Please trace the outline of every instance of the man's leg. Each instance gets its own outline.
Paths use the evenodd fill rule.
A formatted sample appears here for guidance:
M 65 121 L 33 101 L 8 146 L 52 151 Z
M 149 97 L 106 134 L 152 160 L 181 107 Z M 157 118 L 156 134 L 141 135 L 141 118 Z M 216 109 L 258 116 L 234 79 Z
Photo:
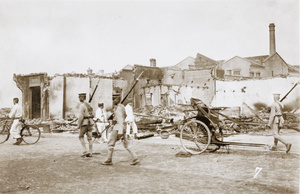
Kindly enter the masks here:
M 285 147 L 288 143 L 279 135 L 279 128 L 278 124 L 273 124 L 273 131 L 274 135 L 273 135 L 275 139 L 274 142 L 274 146 L 278 147 L 277 146 L 278 141 L 279 141 L 285 145 Z
M 127 122 L 126 125 L 126 135 L 130 135 L 130 130 L 131 126 L 129 122 Z
M 101 123 L 101 134 L 102 132 L 101 136 L 105 144 L 108 140 L 107 139 L 107 131 L 105 129 L 105 123 Z
M 82 126 L 80 129 L 79 135 L 79 139 L 82 147 L 83 149 L 83 155 L 81 156 L 85 156 L 87 154 L 87 150 L 86 145 L 84 139 L 84 135 L 87 129 L 87 126 Z
M 286 147 L 286 153 L 288 153 L 290 151 L 292 144 L 286 142 L 279 134 L 280 128 L 279 129 L 279 124 L 277 123 L 278 124 L 273 124 L 274 140 L 274 146 L 270 149 L 275 150 L 277 149 L 278 140 L 279 141 L 285 145 Z
M 18 120 L 14 120 L 11 127 L 10 132 L 10 133 L 15 140 L 16 138 L 16 143 L 15 141 L 14 145 L 19 145 L 22 141 L 22 139 L 20 135 L 21 126 Z
M 130 148 L 130 144 L 127 138 L 125 136 L 123 140 L 122 140 L 124 148 L 129 152 L 133 159 L 132 163 L 130 164 L 133 165 L 140 164 L 140 162 L 135 152 Z
M 136 123 L 135 123 L 133 120 L 132 125 L 134 136 L 134 138 L 137 139 L 137 135 L 138 131 Z
M 114 164 L 112 162 L 112 158 L 115 144 L 117 140 L 118 131 L 117 130 L 113 130 L 108 141 L 108 156 L 105 162 L 101 163 L 103 165 L 110 165 Z
M 89 144 L 89 154 L 86 156 L 91 157 L 92 156 L 93 150 L 92 134 L 92 126 L 89 126 L 87 132 L 86 131 L 87 139 L 87 140 Z

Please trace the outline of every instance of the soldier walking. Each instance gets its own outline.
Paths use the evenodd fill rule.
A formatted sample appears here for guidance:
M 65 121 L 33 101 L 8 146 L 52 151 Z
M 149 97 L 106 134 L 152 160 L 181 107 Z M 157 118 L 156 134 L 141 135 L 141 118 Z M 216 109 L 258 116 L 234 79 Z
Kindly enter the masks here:
M 114 124 L 113 129 L 108 141 L 108 156 L 105 162 L 104 162 L 100 164 L 107 165 L 112 165 L 112 158 L 115 144 L 118 140 L 122 139 L 122 142 L 125 149 L 129 152 L 133 159 L 131 165 L 135 165 L 140 163 L 139 159 L 138 158 L 135 153 L 131 150 L 129 146 L 129 142 L 125 134 L 126 133 L 126 129 L 125 125 L 126 125 L 125 121 L 125 117 L 126 115 L 124 106 L 120 103 L 120 94 L 114 94 L 113 97 L 113 103 L 114 107 L 113 116 L 113 121 L 112 123 Z
M 92 110 L 89 110 L 93 108 L 89 105 L 89 104 L 85 102 L 86 98 L 86 93 L 80 93 L 79 96 L 80 105 L 79 109 L 78 122 L 78 129 L 80 129 L 79 135 L 79 139 L 83 149 L 83 154 L 80 156 L 85 157 L 92 157 L 92 147 L 93 149 L 92 134 L 93 117 L 91 114 Z M 89 145 L 89 151 L 87 151 L 87 150 L 84 138 L 84 134 L 86 134 Z
M 284 120 L 282 114 L 283 104 L 279 101 L 280 97 L 280 94 L 273 94 L 274 102 L 271 107 L 270 117 L 269 120 L 268 126 L 272 128 L 273 132 L 274 141 L 274 145 L 272 146 L 271 151 L 276 151 L 278 142 L 279 141 L 285 145 L 286 147 L 286 153 L 288 153 L 290 151 L 292 144 L 286 142 L 279 134 L 279 132 L 282 126 L 283 126 Z

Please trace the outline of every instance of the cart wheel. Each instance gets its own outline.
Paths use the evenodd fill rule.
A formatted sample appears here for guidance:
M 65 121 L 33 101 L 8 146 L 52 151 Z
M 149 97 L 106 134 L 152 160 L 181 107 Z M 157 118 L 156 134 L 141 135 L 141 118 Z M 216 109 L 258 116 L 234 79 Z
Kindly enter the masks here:
M 161 138 L 164 139 L 168 139 L 168 138 L 170 135 L 170 133 L 166 130 L 162 130 L 160 133 Z
M 192 154 L 199 154 L 205 151 L 209 145 L 211 141 L 211 132 L 210 132 L 208 127 L 202 122 L 198 120 L 191 120 L 184 124 L 184 125 L 181 129 L 180 138 L 181 144 L 185 151 L 186 151 Z

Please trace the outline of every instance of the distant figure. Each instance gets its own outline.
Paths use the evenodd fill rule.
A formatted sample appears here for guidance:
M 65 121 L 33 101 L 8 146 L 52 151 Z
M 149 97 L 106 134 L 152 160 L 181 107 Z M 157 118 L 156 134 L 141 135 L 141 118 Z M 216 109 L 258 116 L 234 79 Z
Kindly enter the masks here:
M 290 151 L 292 144 L 288 143 L 281 137 L 280 138 L 279 132 L 282 126 L 283 126 L 284 120 L 282 114 L 283 104 L 279 101 L 280 97 L 280 94 L 273 94 L 274 102 L 271 107 L 271 109 L 269 121 L 268 125 L 273 131 L 274 140 L 274 144 L 270 150 L 272 151 L 276 151 L 278 142 L 279 141 L 285 145 L 286 147 L 286 153 L 288 153 Z
M 98 105 L 98 110 L 97 108 L 95 118 L 98 131 L 98 132 L 102 133 L 101 135 L 101 139 L 104 143 L 108 142 L 106 133 L 107 133 L 105 129 L 107 121 L 107 114 L 104 108 L 104 103 L 99 102 Z
M 8 116 L 13 119 L 13 122 L 10 131 L 10 133 L 15 140 L 16 138 L 16 142 L 12 145 L 19 145 L 22 141 L 21 134 L 20 136 L 20 131 L 22 127 L 22 126 L 19 120 L 21 119 L 22 115 L 22 107 L 18 104 L 19 100 L 18 98 L 14 98 L 13 100 L 13 104 L 14 104 Z
M 84 153 L 80 156 L 85 157 L 92 157 L 92 150 L 93 146 L 92 137 L 92 128 L 93 122 L 92 120 L 93 116 L 91 115 L 92 109 L 89 104 L 85 102 L 86 98 L 86 94 L 84 93 L 80 93 L 79 96 L 80 105 L 79 109 L 78 122 L 78 129 L 80 129 L 79 136 L 79 140 L 80 140 Z M 84 138 L 84 134 L 86 134 L 89 145 L 89 152 L 88 152 L 86 147 Z
M 125 107 L 126 115 L 127 115 L 125 120 L 126 124 L 126 133 L 127 137 L 130 137 L 130 131 L 131 127 L 132 127 L 135 140 L 136 138 L 137 140 L 137 135 L 138 129 L 137 131 L 137 126 L 134 120 L 134 116 L 133 112 L 132 103 L 130 100 L 127 105 Z
M 131 155 L 133 159 L 131 165 L 135 165 L 140 163 L 140 162 L 135 153 L 130 148 L 129 142 L 125 134 L 126 133 L 125 124 L 125 110 L 124 106 L 120 103 L 120 94 L 114 94 L 113 97 L 113 103 L 114 107 L 113 114 L 113 119 L 112 123 L 114 124 L 113 129 L 109 138 L 108 145 L 108 156 L 106 161 L 100 164 L 107 165 L 112 165 L 112 159 L 114 148 L 116 142 L 121 139 L 124 147 Z

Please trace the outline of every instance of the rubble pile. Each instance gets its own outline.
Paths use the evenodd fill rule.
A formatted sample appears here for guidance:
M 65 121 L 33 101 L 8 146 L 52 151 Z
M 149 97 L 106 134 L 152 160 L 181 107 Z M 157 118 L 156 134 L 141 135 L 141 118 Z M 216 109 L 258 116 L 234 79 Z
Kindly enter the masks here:
M 1 108 L 0 111 L 0 118 L 3 118 L 7 116 L 10 112 L 11 108 Z
M 156 107 L 151 106 L 147 106 L 143 108 L 135 109 L 134 112 L 135 117 L 135 121 L 139 129 L 153 129 L 155 130 L 158 124 L 160 125 L 167 126 L 171 125 L 171 124 L 180 120 L 183 120 L 186 116 L 184 112 L 184 106 L 179 105 L 167 106 L 163 106 L 159 105 L 161 106 L 154 106 Z
M 187 118 L 193 117 L 197 115 L 197 111 L 190 105 L 181 105 L 163 106 L 147 106 L 134 110 L 135 120 L 139 130 L 153 130 L 157 131 L 158 127 L 161 128 L 167 128 L 173 126 Z M 269 114 L 269 110 L 261 110 L 252 116 L 248 117 L 244 116 L 232 117 L 229 118 L 219 117 L 220 122 L 218 124 L 222 129 L 224 134 L 239 133 L 243 133 L 263 131 L 267 130 L 267 125 L 270 113 Z M 53 132 L 61 132 L 68 131 L 72 132 L 77 130 L 77 118 L 73 117 L 71 118 L 67 117 L 70 119 L 64 119 L 48 120 L 44 121 L 41 119 L 36 119 L 26 120 L 26 123 L 42 127 L 46 125 L 50 126 L 50 130 Z M 300 111 L 292 111 L 290 112 L 285 112 L 284 115 L 285 122 L 283 128 L 288 129 L 292 129 L 300 131 Z M 11 108 L 0 108 L 0 117 L 3 118 L 9 114 Z M 0 123 L 2 127 L 5 121 L 3 119 Z M 232 121 L 233 118 L 236 122 Z
M 174 124 L 178 121 L 193 117 L 197 115 L 197 111 L 193 109 L 193 107 L 189 105 L 174 105 L 172 106 L 157 106 L 155 107 L 151 106 L 147 106 L 143 108 L 135 109 L 135 117 L 136 123 L 139 129 L 145 129 L 156 130 L 158 126 L 163 127 L 167 127 Z M 223 134 L 242 133 L 265 131 L 267 130 L 267 126 L 270 114 L 270 109 L 262 109 L 262 110 L 252 114 L 254 116 L 238 116 L 230 117 L 230 119 L 220 116 L 218 117 L 220 121 L 218 124 L 223 130 Z M 300 125 L 299 127 L 300 119 L 300 113 L 293 112 L 286 112 L 284 115 L 285 122 L 284 127 L 286 129 L 294 129 L 300 132 Z M 217 110 L 219 108 L 214 108 Z
M 49 125 L 51 130 L 55 132 L 56 130 L 59 132 L 68 131 L 72 131 L 76 130 L 77 126 L 77 119 L 69 120 L 71 119 L 66 120 L 62 119 L 58 120 L 48 120 L 44 121 L 41 119 L 34 119 L 30 120 L 26 120 L 26 123 L 29 124 L 35 125 L 41 127 L 46 126 L 44 125 Z

